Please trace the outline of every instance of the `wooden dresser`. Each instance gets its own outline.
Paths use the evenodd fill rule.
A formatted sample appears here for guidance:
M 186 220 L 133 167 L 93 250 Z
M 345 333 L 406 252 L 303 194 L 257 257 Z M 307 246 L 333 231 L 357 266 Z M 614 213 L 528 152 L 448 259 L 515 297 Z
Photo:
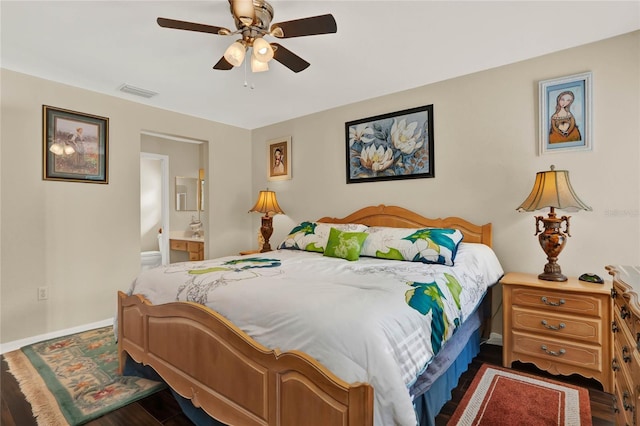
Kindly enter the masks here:
M 613 352 L 613 337 L 611 331 L 612 316 L 611 281 L 600 284 L 582 282 L 575 278 L 570 278 L 565 282 L 557 282 L 538 280 L 537 275 L 520 273 L 507 273 L 501 281 L 503 288 L 503 365 L 510 368 L 513 361 L 527 362 L 553 374 L 571 375 L 575 373 L 598 380 L 606 392 L 613 393 L 613 373 L 611 367 Z
M 612 327 L 614 338 L 614 358 L 612 364 L 615 382 L 615 396 L 616 425 L 640 425 L 640 285 L 640 267 L 626 266 L 607 266 L 606 268 L 613 277 L 613 284 L 612 297 L 614 301 L 614 317 Z

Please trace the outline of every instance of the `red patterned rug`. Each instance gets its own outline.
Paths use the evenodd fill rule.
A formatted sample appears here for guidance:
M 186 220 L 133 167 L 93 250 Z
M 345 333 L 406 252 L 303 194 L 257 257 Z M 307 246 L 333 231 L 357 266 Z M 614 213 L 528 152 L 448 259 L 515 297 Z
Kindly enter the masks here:
M 494 366 L 485 365 L 481 367 L 456 410 L 448 425 L 516 425 L 520 426 L 525 425 L 539 426 L 544 425 L 563 425 L 568 426 L 592 424 L 588 390 L 587 389 Z

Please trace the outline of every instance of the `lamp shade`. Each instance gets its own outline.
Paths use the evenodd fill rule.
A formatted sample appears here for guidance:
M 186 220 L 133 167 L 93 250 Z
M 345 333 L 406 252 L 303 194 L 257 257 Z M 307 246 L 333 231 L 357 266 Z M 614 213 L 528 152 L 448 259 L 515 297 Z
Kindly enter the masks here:
M 251 68 L 252 72 L 262 72 L 267 71 L 269 70 L 269 66 L 267 62 L 263 62 L 259 61 L 252 53 L 251 58 Z
M 275 191 L 264 190 L 266 191 L 260 191 L 259 197 L 253 208 L 248 211 L 253 212 L 265 213 L 266 215 L 273 214 L 284 214 L 277 201 Z
M 244 60 L 246 47 L 240 40 L 238 40 L 230 45 L 225 52 L 224 55 L 225 60 L 235 67 L 240 66 Z
M 551 170 L 537 173 L 535 182 L 530 194 L 521 204 L 517 209 L 519 211 L 527 211 L 529 212 L 549 207 L 571 211 L 586 210 L 591 212 L 592 208 L 586 205 L 577 195 L 571 185 L 569 178 L 569 172 L 566 170 L 555 170 L 555 166 L 551 165 Z
M 260 37 L 253 40 L 253 53 L 258 61 L 263 62 L 269 62 L 273 58 L 274 54 L 273 48 L 271 46 L 267 41 Z

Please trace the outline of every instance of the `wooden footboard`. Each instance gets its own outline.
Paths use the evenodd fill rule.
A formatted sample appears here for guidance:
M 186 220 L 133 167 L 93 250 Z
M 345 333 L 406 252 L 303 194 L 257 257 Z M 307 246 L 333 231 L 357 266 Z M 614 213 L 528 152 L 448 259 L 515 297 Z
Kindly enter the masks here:
M 133 360 L 152 367 L 177 392 L 218 420 L 229 425 L 336 426 L 373 426 L 373 388 L 367 384 L 348 384 L 334 375 L 313 358 L 299 351 L 282 352 L 262 346 L 221 315 L 205 306 L 187 302 L 178 302 L 154 306 L 140 295 L 129 296 L 119 291 L 118 298 L 118 351 L 122 370 L 127 352 Z

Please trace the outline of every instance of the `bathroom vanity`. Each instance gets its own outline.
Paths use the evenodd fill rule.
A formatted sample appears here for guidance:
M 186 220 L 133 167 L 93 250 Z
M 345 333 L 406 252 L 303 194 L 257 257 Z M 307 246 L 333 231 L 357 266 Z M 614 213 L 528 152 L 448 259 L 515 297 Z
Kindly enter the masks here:
M 192 238 L 185 237 L 181 238 L 170 238 L 170 249 L 178 251 L 188 252 L 190 261 L 197 261 L 204 260 L 204 243 L 203 239 L 199 238 Z

